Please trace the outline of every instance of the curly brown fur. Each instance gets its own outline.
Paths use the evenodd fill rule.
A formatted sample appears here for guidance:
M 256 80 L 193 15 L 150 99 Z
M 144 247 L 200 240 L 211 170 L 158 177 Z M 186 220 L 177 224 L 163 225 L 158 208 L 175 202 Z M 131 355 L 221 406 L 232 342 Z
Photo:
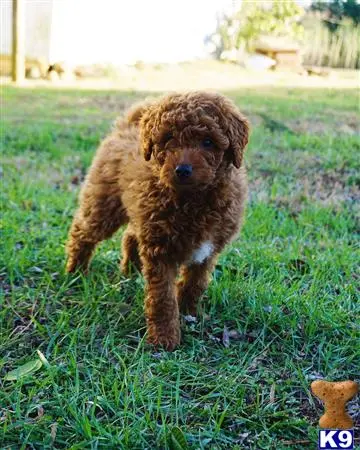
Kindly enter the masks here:
M 149 342 L 172 350 L 180 343 L 179 311 L 195 314 L 198 299 L 207 287 L 217 256 L 239 231 L 247 192 L 246 176 L 243 161 L 243 152 L 248 140 L 248 123 L 231 101 L 219 94 L 204 92 L 168 95 L 151 103 L 145 103 L 131 110 L 125 119 L 120 119 L 112 133 L 103 142 L 97 152 L 80 194 L 80 205 L 72 224 L 67 245 L 67 271 L 71 272 L 79 268 L 87 269 L 94 248 L 101 241 L 110 237 L 121 225 L 129 224 L 123 238 L 122 270 L 128 275 L 130 265 L 142 270 L 146 281 L 145 308 Z M 175 280 L 180 268 L 180 280 Z

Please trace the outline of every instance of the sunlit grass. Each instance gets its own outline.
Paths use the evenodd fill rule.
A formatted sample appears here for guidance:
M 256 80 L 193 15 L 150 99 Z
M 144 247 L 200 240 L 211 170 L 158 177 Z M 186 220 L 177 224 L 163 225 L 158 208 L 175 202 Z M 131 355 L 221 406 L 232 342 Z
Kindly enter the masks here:
M 155 352 L 144 343 L 143 280 L 139 275 L 129 281 L 118 272 L 120 234 L 99 247 L 87 278 L 64 276 L 64 246 L 80 184 L 97 145 L 121 109 L 145 94 L 126 92 L 90 92 L 6 89 L 1 131 L 2 187 L 0 338 L 0 448 L 174 448 L 175 426 L 180 428 L 190 448 L 300 449 L 316 445 L 316 424 L 323 408 L 310 396 L 309 385 L 314 378 L 325 377 L 330 380 L 354 379 L 360 375 L 359 327 L 355 317 L 359 315 L 357 215 L 356 203 L 359 199 L 359 175 L 356 96 L 347 91 L 329 91 L 261 88 L 233 91 L 229 93 L 254 124 L 247 158 L 250 182 L 250 198 L 243 232 L 237 241 L 223 253 L 203 302 L 202 313 L 196 324 L 183 324 L 183 344 L 175 353 Z M 17 381 L 3 381 L 6 372 L 36 357 L 39 348 L 50 362 L 31 376 Z M 228 348 L 224 337 L 231 334 Z

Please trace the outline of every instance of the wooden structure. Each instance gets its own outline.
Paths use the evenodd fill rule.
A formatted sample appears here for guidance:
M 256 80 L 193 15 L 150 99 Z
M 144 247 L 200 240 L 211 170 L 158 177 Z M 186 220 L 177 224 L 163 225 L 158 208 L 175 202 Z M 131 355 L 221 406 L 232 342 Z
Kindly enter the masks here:
M 297 43 L 289 41 L 286 38 L 269 36 L 264 36 L 255 43 L 255 50 L 257 53 L 265 55 L 275 60 L 276 64 L 274 68 L 277 70 L 284 70 L 302 71 L 302 61 L 300 47 Z

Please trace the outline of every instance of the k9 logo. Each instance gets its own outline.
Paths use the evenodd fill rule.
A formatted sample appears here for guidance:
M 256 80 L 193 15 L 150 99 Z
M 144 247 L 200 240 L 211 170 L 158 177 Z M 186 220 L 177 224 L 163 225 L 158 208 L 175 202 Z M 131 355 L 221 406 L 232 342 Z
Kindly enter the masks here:
M 324 429 L 319 431 L 319 436 L 318 449 L 354 449 L 354 430 L 328 430 Z

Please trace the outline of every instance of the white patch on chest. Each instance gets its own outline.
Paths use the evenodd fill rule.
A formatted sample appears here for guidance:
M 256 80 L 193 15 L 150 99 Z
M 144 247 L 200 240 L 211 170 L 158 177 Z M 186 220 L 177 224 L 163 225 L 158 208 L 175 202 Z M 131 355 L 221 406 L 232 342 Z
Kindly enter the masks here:
M 208 257 L 210 257 L 214 250 L 214 246 L 211 241 L 204 241 L 199 248 L 195 250 L 192 254 L 190 262 L 196 264 L 200 264 L 205 261 Z

